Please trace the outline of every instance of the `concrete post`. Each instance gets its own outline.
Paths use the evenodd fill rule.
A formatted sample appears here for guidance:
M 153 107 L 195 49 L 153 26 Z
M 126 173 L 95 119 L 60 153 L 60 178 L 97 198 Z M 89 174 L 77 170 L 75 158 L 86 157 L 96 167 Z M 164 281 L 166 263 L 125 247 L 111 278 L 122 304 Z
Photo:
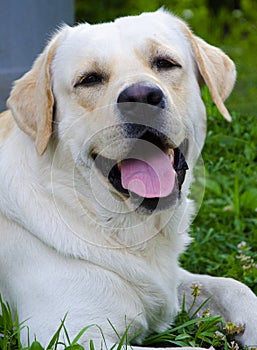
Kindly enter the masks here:
M 0 0 L 0 112 L 6 108 L 5 104 L 11 88 L 12 82 L 22 76 L 25 72 L 29 70 L 34 60 L 44 47 L 49 37 L 60 24 L 65 23 L 72 25 L 74 20 L 74 5 L 73 0 Z

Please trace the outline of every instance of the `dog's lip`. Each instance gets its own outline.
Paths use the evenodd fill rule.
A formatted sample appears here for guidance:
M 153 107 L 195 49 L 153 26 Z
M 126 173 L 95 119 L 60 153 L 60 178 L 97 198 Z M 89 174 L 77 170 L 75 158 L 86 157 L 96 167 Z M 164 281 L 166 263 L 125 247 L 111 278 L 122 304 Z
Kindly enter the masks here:
M 148 129 L 139 137 L 135 137 L 135 141 L 131 142 L 130 146 L 130 150 L 126 152 L 127 153 L 120 158 L 119 159 L 114 157 L 112 159 L 108 154 L 108 157 L 103 154 L 96 149 L 91 149 L 90 153 L 93 160 L 94 161 L 99 157 L 104 158 L 113 163 L 114 164 L 118 163 L 117 164 L 121 163 L 122 160 L 129 158 L 130 155 L 136 144 L 137 140 L 141 141 L 145 141 L 153 144 L 161 150 L 162 152 L 167 153 L 172 153 L 177 147 L 177 145 L 171 140 L 166 137 L 165 138 L 165 139 L 158 135 L 153 132 L 151 132 L 152 128 Z M 161 132 L 160 135 L 164 135 Z M 131 137 L 126 137 L 129 138 Z
M 99 171 L 109 182 L 116 191 L 122 196 L 126 199 L 130 196 L 132 203 L 135 198 L 137 202 L 141 198 L 142 200 L 142 205 L 147 204 L 150 208 L 152 203 L 155 208 L 156 206 L 155 202 L 158 201 L 159 197 L 149 198 L 140 197 L 136 194 L 127 190 L 128 189 L 123 188 L 121 181 L 121 175 L 120 168 L 121 162 L 129 157 L 129 153 L 122 159 L 115 159 L 107 158 L 100 154 L 96 152 L 92 152 L 91 155 L 96 167 Z M 144 140 L 152 143 L 159 148 L 162 152 L 172 154 L 174 171 L 176 171 L 176 189 L 173 190 L 171 194 L 167 196 L 162 198 L 166 203 L 171 196 L 174 202 L 174 194 L 172 195 L 173 192 L 177 192 L 177 197 L 180 197 L 181 188 L 184 181 L 185 176 L 188 166 L 182 153 L 179 147 L 174 147 L 173 143 L 167 141 L 167 138 L 163 139 L 158 135 L 151 133 L 146 133 L 138 140 Z

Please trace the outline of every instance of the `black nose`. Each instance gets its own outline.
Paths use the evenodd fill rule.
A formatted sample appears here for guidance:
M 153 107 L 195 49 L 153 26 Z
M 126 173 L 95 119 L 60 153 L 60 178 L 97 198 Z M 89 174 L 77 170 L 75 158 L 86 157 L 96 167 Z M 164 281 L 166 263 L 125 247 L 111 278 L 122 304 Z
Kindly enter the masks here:
M 117 102 L 118 103 L 131 102 L 142 103 L 154 106 L 159 108 L 164 109 L 165 105 L 164 99 L 164 95 L 162 91 L 158 86 L 145 83 L 141 82 L 143 83 L 136 83 L 131 85 L 122 91 L 118 97 Z

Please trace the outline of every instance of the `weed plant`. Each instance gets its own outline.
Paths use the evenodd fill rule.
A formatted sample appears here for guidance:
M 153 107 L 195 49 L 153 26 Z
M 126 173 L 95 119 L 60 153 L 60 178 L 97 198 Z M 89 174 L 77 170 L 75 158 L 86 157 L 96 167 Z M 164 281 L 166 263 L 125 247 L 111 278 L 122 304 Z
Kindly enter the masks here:
M 193 307 L 197 298 L 200 294 L 200 285 L 193 285 L 192 290 L 193 300 L 192 304 L 187 311 L 185 307 L 186 303 L 184 298 L 181 312 L 177 317 L 174 324 L 171 328 L 164 332 L 150 336 L 144 342 L 143 346 L 166 347 L 181 347 L 186 346 L 203 347 L 205 346 L 209 348 L 212 346 L 214 350 L 239 350 L 244 349 L 234 340 L 234 336 L 244 332 L 244 327 L 230 322 L 225 323 L 219 315 L 211 315 L 208 309 L 204 309 L 205 305 L 208 301 L 208 299 L 204 302 L 192 313 Z M 102 336 L 102 345 L 101 349 L 110 350 L 116 350 L 133 349 L 130 345 L 130 339 L 128 339 L 128 331 L 133 322 L 129 325 L 121 337 L 109 320 L 109 322 L 119 342 L 111 348 L 107 348 L 103 332 L 97 325 L 90 325 L 83 328 L 72 341 L 65 326 L 65 316 L 56 332 L 45 349 L 52 350 L 60 349 L 60 345 L 65 350 L 84 350 L 83 346 L 79 344 L 80 339 L 87 331 L 90 327 L 97 327 Z M 9 305 L 0 299 L 0 310 L 3 314 L 0 317 L 0 350 L 44 350 L 43 346 L 35 339 L 30 343 L 29 330 L 28 331 L 28 345 L 24 348 L 20 341 L 20 333 L 24 325 L 19 323 L 17 316 L 14 319 Z M 90 350 L 101 350 L 96 348 L 93 341 L 88 339 L 90 346 Z

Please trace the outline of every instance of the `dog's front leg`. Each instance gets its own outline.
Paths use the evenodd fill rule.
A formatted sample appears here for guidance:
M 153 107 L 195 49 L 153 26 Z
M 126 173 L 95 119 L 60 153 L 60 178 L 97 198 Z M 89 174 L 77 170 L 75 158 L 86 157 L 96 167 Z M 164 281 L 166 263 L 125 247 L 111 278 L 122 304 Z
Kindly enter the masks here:
M 190 306 L 193 300 L 191 284 L 196 283 L 201 286 L 200 294 L 196 299 L 195 307 L 199 307 L 199 305 L 208 298 L 210 299 L 206 306 L 210 308 L 211 315 L 221 315 L 225 321 L 245 326 L 245 330 L 243 334 L 238 336 L 238 340 L 244 345 L 253 345 L 257 346 L 257 297 L 247 286 L 231 278 L 213 277 L 206 275 L 199 275 L 193 274 L 181 269 L 181 275 L 182 279 L 179 288 L 180 303 L 181 302 L 184 294 L 186 297 L 186 302 L 187 306 Z

